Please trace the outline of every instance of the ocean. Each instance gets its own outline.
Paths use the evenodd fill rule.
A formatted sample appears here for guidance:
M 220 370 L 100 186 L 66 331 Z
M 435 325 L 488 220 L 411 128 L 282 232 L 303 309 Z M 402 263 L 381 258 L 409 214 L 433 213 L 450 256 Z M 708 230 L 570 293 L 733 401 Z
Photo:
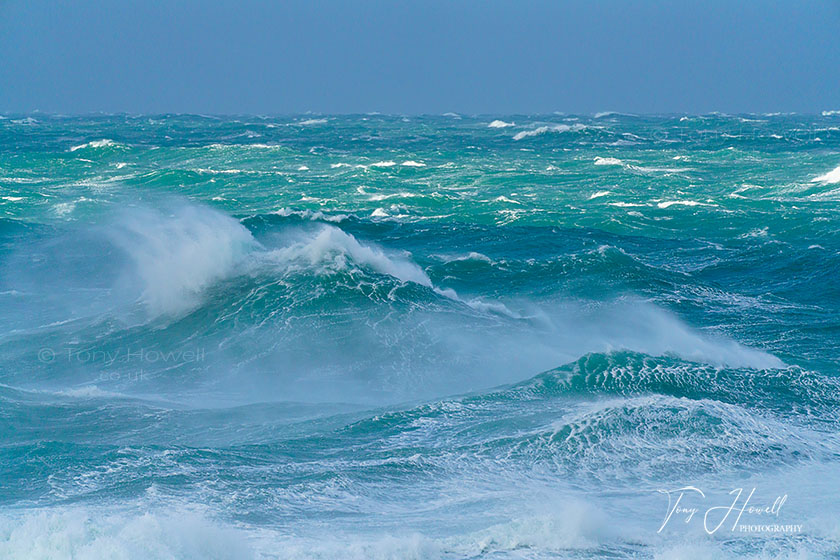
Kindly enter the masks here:
M 12 559 L 243 559 L 838 558 L 840 542 L 840 112 L 796 114 L 399 116 L 3 115 L 0 129 L 0 557 Z

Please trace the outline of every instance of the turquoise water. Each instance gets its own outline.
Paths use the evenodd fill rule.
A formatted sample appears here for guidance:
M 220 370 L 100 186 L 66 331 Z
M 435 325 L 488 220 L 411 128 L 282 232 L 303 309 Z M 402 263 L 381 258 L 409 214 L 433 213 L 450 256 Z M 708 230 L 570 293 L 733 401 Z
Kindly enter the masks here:
M 0 558 L 130 559 L 233 558 L 610 558 L 837 557 L 840 552 L 840 354 L 840 114 L 792 115 L 403 117 L 384 115 L 220 118 L 199 116 L 4 116 L 0 126 Z M 765 512 L 719 519 L 737 487 Z M 699 512 L 668 514 L 667 493 L 690 485 L 680 503 Z

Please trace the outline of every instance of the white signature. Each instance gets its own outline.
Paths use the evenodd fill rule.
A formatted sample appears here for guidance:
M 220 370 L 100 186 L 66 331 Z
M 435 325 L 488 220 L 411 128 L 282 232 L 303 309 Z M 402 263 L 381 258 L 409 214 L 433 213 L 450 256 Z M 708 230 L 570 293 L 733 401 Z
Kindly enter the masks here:
M 726 523 L 728 519 L 732 520 L 732 531 L 736 530 L 744 514 L 778 518 L 781 509 L 787 500 L 787 495 L 777 496 L 772 504 L 761 506 L 750 504 L 756 489 L 752 488 L 743 500 L 744 488 L 735 488 L 728 494 L 734 497 L 730 503 L 706 508 L 703 514 L 703 528 L 709 534 L 714 534 Z M 700 496 L 704 501 L 707 497 L 701 490 L 693 486 L 686 486 L 672 490 L 659 489 L 658 492 L 666 494 L 668 498 L 668 507 L 666 515 L 657 533 L 661 533 L 674 516 L 688 524 L 702 509 L 698 507 L 692 507 L 685 505 L 689 500 L 684 498 L 688 495 Z

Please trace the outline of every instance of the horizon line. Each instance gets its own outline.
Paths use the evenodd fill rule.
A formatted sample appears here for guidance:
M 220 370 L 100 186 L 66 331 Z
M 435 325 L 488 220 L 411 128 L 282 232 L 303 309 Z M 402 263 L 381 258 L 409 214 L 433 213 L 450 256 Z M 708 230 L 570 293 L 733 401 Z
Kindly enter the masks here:
M 789 111 L 739 111 L 731 112 L 721 111 L 691 112 L 684 111 L 646 112 L 606 111 L 588 112 L 478 112 L 474 113 L 451 111 L 441 113 L 431 112 L 381 112 L 377 111 L 359 112 L 324 112 L 316 111 L 265 113 L 247 112 L 205 112 L 153 111 L 147 112 L 115 111 L 61 112 L 55 111 L 35 110 L 29 111 L 0 111 L 0 117 L 21 117 L 34 116 L 59 117 L 125 116 L 134 117 L 157 116 L 194 116 L 206 118 L 248 117 L 265 118 L 326 117 L 378 116 L 391 117 L 444 117 L 457 118 L 512 117 L 542 117 L 546 116 L 565 117 L 585 117 L 598 118 L 610 116 L 636 117 L 715 116 L 730 116 L 753 115 L 768 117 L 777 116 L 840 116 L 840 109 L 823 110 L 815 112 Z

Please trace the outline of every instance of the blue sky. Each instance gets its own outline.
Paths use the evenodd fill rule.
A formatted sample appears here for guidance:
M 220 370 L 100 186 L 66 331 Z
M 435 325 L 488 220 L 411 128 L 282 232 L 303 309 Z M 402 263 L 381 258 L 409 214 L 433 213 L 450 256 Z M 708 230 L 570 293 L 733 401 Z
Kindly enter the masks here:
M 659 2 L 577 1 L 302 1 L 268 2 L 215 0 L 159 2 L 95 1 L 60 2 L 0 0 L 0 112 L 158 112 L 287 114 L 304 112 L 477 113 L 593 112 L 611 110 L 637 113 L 815 111 L 840 109 L 840 0 Z

